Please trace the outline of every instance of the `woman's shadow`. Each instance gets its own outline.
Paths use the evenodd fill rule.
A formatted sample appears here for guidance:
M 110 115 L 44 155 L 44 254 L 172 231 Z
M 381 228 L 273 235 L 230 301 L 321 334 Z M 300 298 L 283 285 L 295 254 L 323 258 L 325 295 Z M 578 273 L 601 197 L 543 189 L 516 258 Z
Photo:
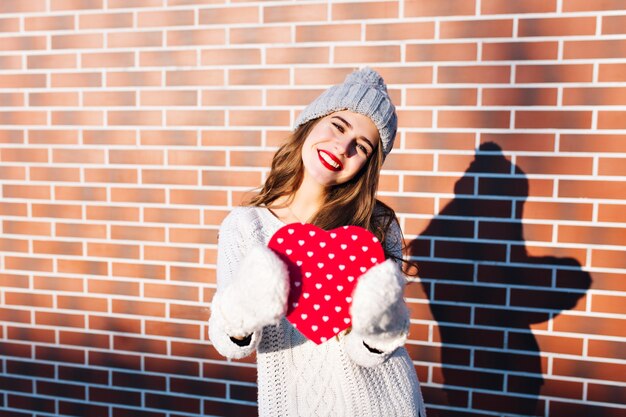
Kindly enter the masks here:
M 481 410 L 517 415 L 544 415 L 545 403 L 538 397 L 543 384 L 542 369 L 546 372 L 545 359 L 541 359 L 539 346 L 530 326 L 550 320 L 562 311 L 573 308 L 591 285 L 591 279 L 576 259 L 551 256 L 532 256 L 528 254 L 523 234 L 523 204 L 528 195 L 528 181 L 521 169 L 505 158 L 500 147 L 493 142 L 481 145 L 464 176 L 455 183 L 455 198 L 448 203 L 409 246 L 409 255 L 417 261 L 423 290 L 428 296 L 431 313 L 439 325 L 441 372 L 435 371 L 434 382 L 443 384 L 444 396 L 433 401 L 444 407 L 432 409 L 435 416 L 482 415 Z

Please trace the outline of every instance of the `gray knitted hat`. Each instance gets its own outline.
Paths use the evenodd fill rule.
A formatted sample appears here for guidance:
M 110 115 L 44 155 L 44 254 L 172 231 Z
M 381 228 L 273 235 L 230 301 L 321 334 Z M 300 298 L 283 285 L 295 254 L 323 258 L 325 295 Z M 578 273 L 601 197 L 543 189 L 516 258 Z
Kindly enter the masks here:
M 296 120 L 294 129 L 309 121 L 337 111 L 348 110 L 367 116 L 372 120 L 378 129 L 380 135 L 383 153 L 385 157 L 392 150 L 397 128 L 397 117 L 394 106 L 391 101 L 384 81 L 378 73 L 369 67 L 365 67 L 348 75 L 343 84 L 334 85 L 325 91 L 305 108 Z

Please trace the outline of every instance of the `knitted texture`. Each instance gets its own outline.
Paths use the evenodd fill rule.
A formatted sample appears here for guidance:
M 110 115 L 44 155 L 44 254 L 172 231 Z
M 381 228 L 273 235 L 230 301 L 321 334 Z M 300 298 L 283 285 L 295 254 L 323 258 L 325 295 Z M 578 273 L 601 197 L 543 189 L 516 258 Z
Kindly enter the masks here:
M 276 325 L 270 325 L 254 332 L 251 346 L 236 346 L 224 331 L 223 317 L 213 313 L 209 323 L 211 341 L 219 352 L 227 357 L 238 358 L 248 355 L 257 350 L 259 416 L 337 417 L 426 416 L 419 385 L 412 361 L 403 347 L 396 348 L 397 334 L 393 331 L 390 340 L 385 339 L 384 332 L 376 341 L 382 346 L 394 346 L 393 350 L 387 350 L 380 354 L 370 352 L 363 344 L 364 340 L 355 333 L 317 345 L 307 339 L 284 318 Z M 223 311 L 219 294 L 231 285 L 240 273 L 239 266 L 251 249 L 259 245 L 266 245 L 274 233 L 285 225 L 264 208 L 242 207 L 233 210 L 222 223 L 218 245 L 217 292 L 213 302 L 212 311 Z M 395 224 L 395 231 L 386 239 L 386 248 L 397 256 L 401 254 L 399 227 Z M 259 271 L 250 271 L 250 275 L 257 275 Z M 405 325 L 403 316 L 397 318 Z M 388 321 L 394 321 L 394 317 L 388 317 Z
M 311 120 L 322 117 L 337 111 L 348 110 L 364 115 L 370 118 L 376 126 L 379 132 L 384 156 L 388 154 L 393 147 L 397 129 L 397 116 L 383 79 L 377 72 L 370 68 L 366 67 L 348 75 L 343 83 L 330 87 L 308 105 L 297 118 L 294 129 Z

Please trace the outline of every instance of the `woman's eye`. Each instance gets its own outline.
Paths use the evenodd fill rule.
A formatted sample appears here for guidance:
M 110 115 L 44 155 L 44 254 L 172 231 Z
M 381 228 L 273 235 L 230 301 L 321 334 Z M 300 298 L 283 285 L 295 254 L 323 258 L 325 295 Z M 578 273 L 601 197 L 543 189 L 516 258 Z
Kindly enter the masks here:
M 361 144 L 357 144 L 357 148 L 362 151 L 365 155 L 366 157 L 368 154 L 368 150 L 365 146 Z
M 344 129 L 343 126 L 340 125 L 336 123 L 332 123 L 334 127 L 335 126 L 341 133 L 344 133 Z

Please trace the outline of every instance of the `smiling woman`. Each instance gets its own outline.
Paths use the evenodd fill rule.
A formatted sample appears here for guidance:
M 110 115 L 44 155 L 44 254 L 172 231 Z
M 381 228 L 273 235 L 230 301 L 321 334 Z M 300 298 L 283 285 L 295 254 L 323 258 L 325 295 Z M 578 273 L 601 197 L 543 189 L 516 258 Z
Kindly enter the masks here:
M 403 298 L 405 279 L 399 265 L 402 258 L 402 234 L 393 210 L 375 198 L 381 167 L 386 156 L 392 149 L 397 127 L 397 117 L 383 80 L 375 71 L 366 68 L 348 75 L 344 83 L 331 87 L 304 109 L 298 119 L 293 133 L 274 155 L 270 173 L 259 193 L 244 207 L 235 208 L 221 224 L 218 246 L 217 274 L 218 288 L 213 300 L 209 331 L 211 341 L 220 353 L 231 358 L 242 358 L 257 350 L 259 414 L 263 416 L 426 416 L 418 380 L 411 360 L 403 346 L 408 333 L 409 313 Z M 327 231 L 349 225 L 359 226 L 372 232 L 381 243 L 387 260 L 372 267 L 359 278 L 350 299 L 351 328 L 319 345 L 309 340 L 285 318 L 289 280 L 286 266 L 277 255 L 266 247 L 275 232 L 285 225 L 294 222 L 311 224 Z

